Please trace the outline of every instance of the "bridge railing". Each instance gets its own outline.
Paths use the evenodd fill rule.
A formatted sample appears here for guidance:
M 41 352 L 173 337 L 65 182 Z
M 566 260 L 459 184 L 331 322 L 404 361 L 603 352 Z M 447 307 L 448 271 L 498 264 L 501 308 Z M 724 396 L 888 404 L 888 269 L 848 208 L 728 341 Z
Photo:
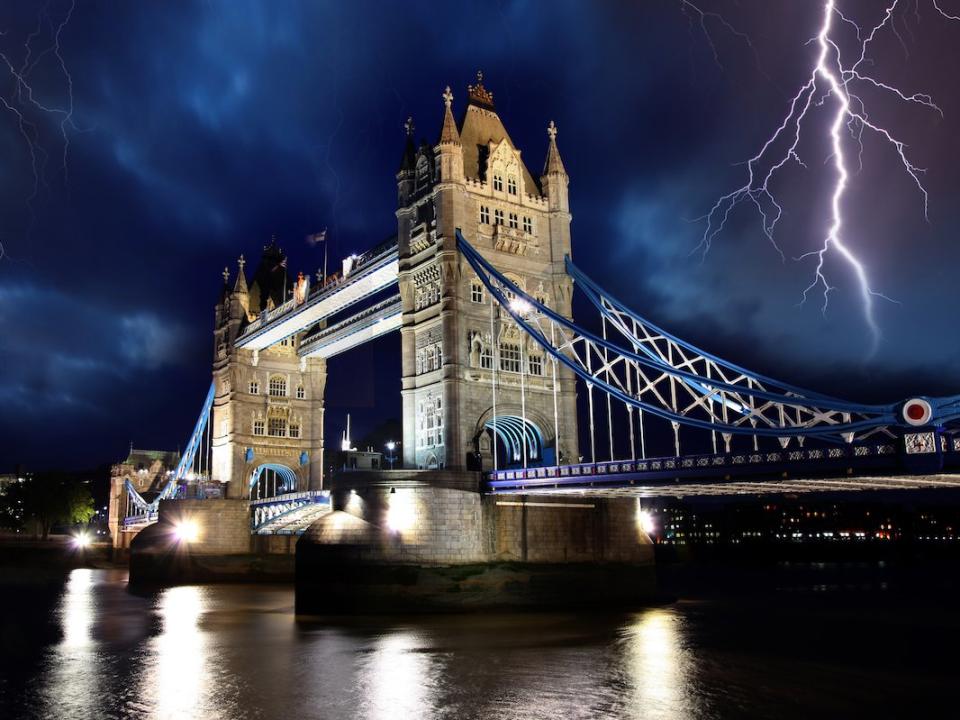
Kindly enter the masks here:
M 251 531 L 255 531 L 266 523 L 271 522 L 291 514 L 309 505 L 330 505 L 330 493 L 326 491 L 301 491 L 303 492 L 287 493 L 269 498 L 251 501 L 250 506 L 251 515 L 250 522 Z
M 901 463 L 901 451 L 893 442 L 884 443 L 843 445 L 813 448 L 798 448 L 684 456 L 671 456 L 634 460 L 606 461 L 557 466 L 518 468 L 493 471 L 488 475 L 488 487 L 493 492 L 507 492 L 538 487 L 602 484 L 607 482 L 620 483 L 634 479 L 640 482 L 657 481 L 714 476 L 725 476 L 804 471 L 813 473 L 841 469 L 877 471 L 898 469 Z M 948 464 L 957 464 L 960 460 L 960 438 L 941 437 L 941 450 Z

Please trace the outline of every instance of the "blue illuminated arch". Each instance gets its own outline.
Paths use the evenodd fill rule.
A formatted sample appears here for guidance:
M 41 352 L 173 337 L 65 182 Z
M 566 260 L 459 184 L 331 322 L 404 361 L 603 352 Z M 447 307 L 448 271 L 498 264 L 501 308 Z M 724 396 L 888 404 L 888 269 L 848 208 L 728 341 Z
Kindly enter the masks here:
M 298 479 L 296 473 L 290 468 L 284 465 L 275 463 L 266 463 L 259 466 L 253 471 L 249 484 L 250 489 L 254 488 L 259 481 L 264 471 L 269 470 L 275 472 L 277 476 L 281 479 L 281 485 L 277 489 L 277 494 L 297 491 L 298 485 Z
M 542 465 L 544 452 L 544 442 L 543 435 L 539 427 L 529 419 L 513 415 L 499 415 L 495 418 L 491 418 L 484 423 L 485 428 L 496 434 L 506 450 L 507 458 L 501 458 L 501 466 L 521 465 L 523 461 L 524 451 L 524 444 L 526 444 L 527 465 Z

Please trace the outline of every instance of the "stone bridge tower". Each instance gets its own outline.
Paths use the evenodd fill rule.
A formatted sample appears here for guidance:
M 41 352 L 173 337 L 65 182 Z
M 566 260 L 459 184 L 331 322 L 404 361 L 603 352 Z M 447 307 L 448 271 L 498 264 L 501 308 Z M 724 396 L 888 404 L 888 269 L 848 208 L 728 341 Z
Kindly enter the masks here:
M 466 108 L 459 123 L 454 120 L 450 88 L 442 95 L 445 107 L 441 133 L 436 145 L 414 144 L 412 119 L 407 122 L 407 142 L 397 179 L 400 288 L 403 305 L 402 346 L 404 462 L 408 468 L 469 467 L 478 450 L 485 468 L 492 468 L 495 442 L 499 468 L 523 462 L 504 427 L 528 438 L 528 466 L 578 459 L 575 378 L 566 369 L 558 369 L 555 384 L 551 362 L 540 347 L 495 307 L 491 330 L 491 298 L 455 245 L 457 228 L 491 263 L 529 293 L 568 318 L 571 314 L 572 283 L 564 270 L 564 257 L 571 249 L 568 179 L 556 143 L 556 127 L 550 122 L 546 162 L 539 182 L 531 175 L 495 109 L 493 97 L 478 72 L 477 84 L 468 87 Z M 493 438 L 493 380 L 497 395 L 498 441 Z
M 323 418 L 326 363 L 322 358 L 300 359 L 297 354 L 302 332 L 262 351 L 236 349 L 234 342 L 243 329 L 261 313 L 283 303 L 292 294 L 292 285 L 287 275 L 285 256 L 275 243 L 266 246 L 252 281 L 248 287 L 242 255 L 234 286 L 230 289 L 228 269 L 224 271 L 224 286 L 215 313 L 213 376 L 216 387 L 212 415 L 213 479 L 229 482 L 227 496 L 237 498 L 251 497 L 251 482 L 261 467 L 273 471 L 271 491 L 321 489 L 323 473 Z

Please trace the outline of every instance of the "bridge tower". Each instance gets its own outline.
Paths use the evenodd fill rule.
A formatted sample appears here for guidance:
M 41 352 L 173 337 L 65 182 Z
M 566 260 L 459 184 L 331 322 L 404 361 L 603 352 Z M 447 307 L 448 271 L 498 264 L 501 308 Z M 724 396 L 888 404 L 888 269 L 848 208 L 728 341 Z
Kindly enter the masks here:
M 448 87 L 443 95 L 444 113 L 440 136 L 435 145 L 414 142 L 412 119 L 408 120 L 406 145 L 398 175 L 399 284 L 403 307 L 402 342 L 404 462 L 407 467 L 463 469 L 479 451 L 484 468 L 493 468 L 495 447 L 498 467 L 577 461 L 578 451 L 575 379 L 564 367 L 555 370 L 540 348 L 492 303 L 489 294 L 456 247 L 456 229 L 502 273 L 566 318 L 571 316 L 572 283 L 564 270 L 564 257 L 571 252 L 568 178 L 556 144 L 556 127 L 549 123 L 547 158 L 539 182 L 531 175 L 495 109 L 493 96 L 478 73 L 476 85 L 468 86 L 466 106 L 459 123 L 453 119 L 453 95 Z M 520 438 L 529 444 L 522 454 Z
M 323 473 L 323 421 L 326 360 L 318 358 L 298 358 L 297 351 L 303 333 L 297 334 L 261 351 L 235 348 L 235 340 L 248 324 L 287 300 L 292 295 L 292 284 L 287 275 L 286 258 L 274 241 L 264 248 L 260 263 L 248 287 L 242 255 L 236 279 L 231 290 L 228 270 L 224 269 L 224 285 L 215 313 L 213 376 L 216 383 L 212 414 L 212 466 L 214 480 L 229 481 L 228 497 L 247 498 L 259 494 L 321 489 Z M 253 480 L 265 486 L 250 486 Z

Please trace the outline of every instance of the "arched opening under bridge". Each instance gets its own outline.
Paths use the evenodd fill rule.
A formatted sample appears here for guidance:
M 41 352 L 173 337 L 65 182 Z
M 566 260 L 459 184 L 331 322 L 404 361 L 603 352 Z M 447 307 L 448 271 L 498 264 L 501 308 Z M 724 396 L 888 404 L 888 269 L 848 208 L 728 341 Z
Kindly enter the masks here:
M 545 447 L 544 435 L 539 426 L 529 418 L 513 415 L 499 415 L 484 422 L 484 428 L 489 431 L 492 443 L 496 443 L 496 464 L 498 469 L 537 466 L 553 463 L 553 448 Z
M 249 499 L 254 500 L 263 499 L 287 493 L 297 492 L 299 484 L 296 472 L 285 465 L 274 463 L 266 463 L 256 467 L 251 476 L 249 486 Z

